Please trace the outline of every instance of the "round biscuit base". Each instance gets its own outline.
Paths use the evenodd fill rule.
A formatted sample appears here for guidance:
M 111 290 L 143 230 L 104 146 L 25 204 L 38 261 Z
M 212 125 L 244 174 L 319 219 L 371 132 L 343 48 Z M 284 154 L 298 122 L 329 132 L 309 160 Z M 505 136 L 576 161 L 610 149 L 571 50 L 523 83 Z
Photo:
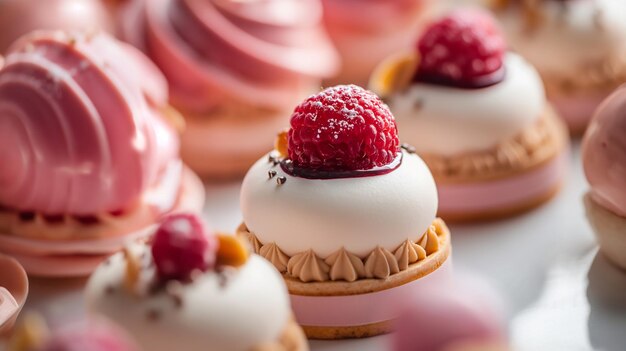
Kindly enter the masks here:
M 445 225 L 443 232 L 439 238 L 439 250 L 423 260 L 412 264 L 405 270 L 381 280 L 375 279 L 365 279 L 352 282 L 341 281 L 313 282 L 305 283 L 283 274 L 290 294 L 306 296 L 347 296 L 373 293 L 395 288 L 426 277 L 438 270 L 449 258 L 451 254 L 450 231 Z M 300 324 L 309 339 L 331 340 L 370 337 L 392 332 L 393 320 L 389 320 L 354 326 L 315 326 Z

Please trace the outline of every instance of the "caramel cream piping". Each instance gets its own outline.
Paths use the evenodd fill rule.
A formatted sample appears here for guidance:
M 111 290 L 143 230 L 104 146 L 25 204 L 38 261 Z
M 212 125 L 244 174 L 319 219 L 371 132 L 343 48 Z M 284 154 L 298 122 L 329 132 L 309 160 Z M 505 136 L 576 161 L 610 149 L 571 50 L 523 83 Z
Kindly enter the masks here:
M 287 267 L 289 262 L 289 257 L 281 251 L 279 247 L 275 243 L 271 243 L 260 247 L 259 254 L 273 264 L 279 272 L 283 273 L 287 271 Z
M 287 268 L 288 274 L 299 279 L 304 282 L 317 281 L 325 281 L 329 280 L 329 273 L 330 267 L 314 253 L 312 249 L 310 249 L 302 253 L 297 254 L 289 260 Z
M 365 262 L 365 273 L 367 278 L 375 278 L 382 279 L 386 278 L 392 274 L 398 273 L 400 271 L 397 260 L 393 254 L 384 248 L 378 247 L 368 256 Z
M 350 253 L 343 247 L 324 260 L 330 267 L 330 279 L 334 281 L 337 280 L 344 280 L 350 282 L 357 280 L 357 279 L 365 277 L 365 267 L 361 259 L 355 255 Z
M 399 269 L 402 271 L 408 269 L 409 265 L 423 259 L 427 257 L 426 251 L 419 245 L 407 239 L 395 252 L 394 255 L 397 261 Z

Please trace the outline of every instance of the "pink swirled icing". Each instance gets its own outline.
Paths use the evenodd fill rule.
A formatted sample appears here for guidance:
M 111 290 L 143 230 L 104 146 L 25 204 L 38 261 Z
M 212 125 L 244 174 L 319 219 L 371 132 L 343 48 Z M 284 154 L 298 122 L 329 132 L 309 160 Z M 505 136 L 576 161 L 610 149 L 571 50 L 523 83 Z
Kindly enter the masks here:
M 275 0 L 253 1 L 211 0 L 134 0 L 128 7 L 121 25 L 124 37 L 136 46 L 142 48 L 159 66 L 168 78 L 172 91 L 172 98 L 176 105 L 193 112 L 205 112 L 226 100 L 234 100 L 272 108 L 290 107 L 311 91 L 319 88 L 319 79 L 333 74 L 338 67 L 338 59 L 321 26 L 321 4 L 316 0 Z
M 160 174 L 171 161 L 177 161 L 178 141 L 174 131 L 161 116 L 159 108 L 165 106 L 168 95 L 166 81 L 155 66 L 137 50 L 102 33 L 87 36 L 66 34 L 62 32 L 39 32 L 21 39 L 10 50 L 0 74 L 0 194 L 0 205 L 13 209 L 51 214 L 68 214 L 85 215 L 125 209 L 132 206 L 151 185 L 158 181 Z

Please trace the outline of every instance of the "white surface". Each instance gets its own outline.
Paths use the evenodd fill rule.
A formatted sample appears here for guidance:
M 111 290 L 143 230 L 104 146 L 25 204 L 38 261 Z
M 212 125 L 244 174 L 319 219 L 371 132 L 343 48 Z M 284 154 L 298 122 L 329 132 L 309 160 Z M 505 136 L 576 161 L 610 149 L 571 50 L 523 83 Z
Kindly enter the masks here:
M 626 275 L 612 267 L 602 256 L 598 256 L 594 238 L 585 218 L 582 197 L 587 188 L 578 159 L 578 146 L 574 147 L 570 176 L 561 194 L 550 203 L 539 209 L 514 219 L 487 224 L 462 226 L 452 226 L 454 267 L 482 272 L 502 291 L 509 303 L 512 343 L 517 351 L 582 351 L 591 350 L 626 351 Z M 33 280 L 31 296 L 25 308 L 43 311 L 57 321 L 63 321 L 80 312 L 82 303 L 80 289 L 84 282 L 79 280 L 59 281 Z M 208 186 L 206 216 L 215 228 L 233 231 L 240 220 L 238 209 L 238 184 L 220 184 Z M 388 336 L 367 339 L 329 342 L 311 341 L 312 351 L 381 351 L 386 349 Z M 603 305 L 608 302 L 614 303 L 609 307 Z

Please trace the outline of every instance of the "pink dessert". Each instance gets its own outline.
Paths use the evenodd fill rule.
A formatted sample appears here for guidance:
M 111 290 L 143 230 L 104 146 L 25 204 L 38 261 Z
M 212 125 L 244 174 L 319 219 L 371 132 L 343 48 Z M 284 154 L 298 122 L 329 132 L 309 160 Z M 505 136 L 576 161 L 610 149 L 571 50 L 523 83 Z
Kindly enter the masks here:
M 403 308 L 403 312 L 395 323 L 396 329 L 392 339 L 392 351 L 412 351 L 417 350 L 440 351 L 503 351 L 510 350 L 506 345 L 507 338 L 504 323 L 501 300 L 491 287 L 479 281 L 470 280 L 465 277 L 462 281 L 432 286 L 427 290 L 422 291 L 419 297 L 415 296 L 412 302 L 408 302 Z
M 30 274 L 49 276 L 88 275 L 105 257 L 122 248 L 128 240 L 147 235 L 152 225 L 164 214 L 183 209 L 198 211 L 204 203 L 202 185 L 194 174 L 185 168 L 178 156 L 179 142 L 175 127 L 177 114 L 166 104 L 168 95 L 166 81 L 157 69 L 140 52 L 102 33 L 84 36 L 60 32 L 38 32 L 23 38 L 13 45 L 0 72 L 0 163 L 11 166 L 0 169 L 0 251 L 18 259 Z
M 321 79 L 334 73 L 338 65 L 338 59 L 321 26 L 322 7 L 317 0 L 228 1 L 224 0 L 134 0 L 129 4 L 121 25 L 124 38 L 147 53 L 164 72 L 171 86 L 171 101 L 186 117 L 188 127 L 182 138 L 182 156 L 194 170 L 205 176 L 224 177 L 243 174 L 249 165 L 271 145 L 269 136 L 287 121 L 293 104 L 320 88 Z
M 11 43 L 20 37 L 34 30 L 93 30 L 102 29 L 107 30 L 112 29 L 112 24 L 104 6 L 99 1 L 71 0 L 0 0 L 0 54 L 5 53 Z
M 415 39 L 415 35 L 422 23 L 423 16 L 432 0 L 322 0 L 324 8 L 324 21 L 326 28 L 341 56 L 342 64 L 340 73 L 331 79 L 325 81 L 325 85 L 329 85 L 353 83 L 362 86 L 366 86 L 369 78 L 376 65 L 391 54 L 411 45 Z
M 587 210 L 587 215 L 597 235 L 601 250 L 611 261 L 626 270 L 626 142 L 626 86 L 622 86 L 601 104 L 596 112 L 584 137 L 582 145 L 582 156 L 585 174 L 591 188 L 585 199 Z
M 9 334 L 17 317 L 25 302 L 28 292 L 28 279 L 24 270 L 20 264 L 16 260 L 0 254 L 0 338 Z

